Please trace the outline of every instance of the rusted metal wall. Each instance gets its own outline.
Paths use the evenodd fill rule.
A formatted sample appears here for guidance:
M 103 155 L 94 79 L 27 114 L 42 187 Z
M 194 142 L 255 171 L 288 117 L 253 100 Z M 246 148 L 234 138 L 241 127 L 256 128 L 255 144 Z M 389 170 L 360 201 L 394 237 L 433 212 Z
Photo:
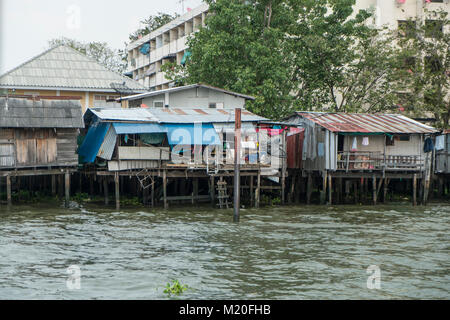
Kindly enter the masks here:
M 302 169 L 302 161 L 303 147 L 304 135 L 305 129 L 297 129 L 301 131 L 296 132 L 288 133 L 287 138 L 287 167 L 290 169 Z

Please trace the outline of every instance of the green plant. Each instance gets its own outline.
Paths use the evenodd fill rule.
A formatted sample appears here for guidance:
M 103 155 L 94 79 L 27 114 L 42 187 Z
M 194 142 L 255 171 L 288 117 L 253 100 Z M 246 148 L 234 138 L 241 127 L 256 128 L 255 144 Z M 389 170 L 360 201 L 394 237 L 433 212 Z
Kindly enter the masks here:
M 188 286 L 186 285 L 182 285 L 178 280 L 174 279 L 173 281 L 172 279 L 172 283 L 167 283 L 166 287 L 165 288 L 164 293 L 168 295 L 169 297 L 173 295 L 179 295 L 181 294 L 188 289 Z

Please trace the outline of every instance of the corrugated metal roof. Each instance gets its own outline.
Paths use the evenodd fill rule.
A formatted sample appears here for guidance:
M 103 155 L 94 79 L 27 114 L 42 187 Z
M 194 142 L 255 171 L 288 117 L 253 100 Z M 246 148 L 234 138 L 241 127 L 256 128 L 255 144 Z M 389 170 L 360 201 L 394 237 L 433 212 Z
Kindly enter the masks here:
M 79 100 L 31 100 L 23 98 L 12 98 L 0 97 L 0 127 L 19 128 L 80 128 L 84 127 L 82 115 L 82 108 Z
M 201 87 L 202 88 L 208 89 L 224 93 L 230 95 L 240 97 L 249 100 L 256 100 L 253 96 L 246 95 L 216 87 L 204 84 L 198 83 L 200 84 L 195 84 L 177 87 L 154 91 L 133 95 L 128 96 L 117 99 L 118 101 L 125 100 L 129 100 L 131 101 L 145 98 L 163 94 L 170 93 L 187 90 Z
M 91 112 L 93 114 L 103 121 L 125 121 L 144 122 L 167 123 L 193 123 L 197 122 L 208 123 L 220 123 L 235 122 L 235 117 L 234 110 L 206 109 L 199 110 L 193 109 L 182 109 L 183 112 L 179 112 L 181 109 L 149 108 L 113 109 L 91 109 L 86 112 L 85 117 L 89 117 Z M 243 111 L 241 116 L 242 122 L 257 122 L 267 119 L 251 113 L 247 111 Z
M 367 133 L 434 133 L 438 131 L 434 128 L 399 114 L 369 114 L 347 113 L 334 113 L 312 112 L 296 112 L 297 115 L 310 120 L 319 125 L 333 132 L 344 132 Z
M 115 92 L 111 87 L 111 83 L 125 83 L 128 88 L 132 89 L 136 92 L 144 92 L 148 90 L 139 83 L 118 73 L 109 70 L 94 60 L 70 47 L 61 45 L 52 48 L 24 63 L 12 70 L 0 76 L 0 87 L 13 88 L 47 89 L 84 90 L 92 90 L 94 89 L 109 92 Z

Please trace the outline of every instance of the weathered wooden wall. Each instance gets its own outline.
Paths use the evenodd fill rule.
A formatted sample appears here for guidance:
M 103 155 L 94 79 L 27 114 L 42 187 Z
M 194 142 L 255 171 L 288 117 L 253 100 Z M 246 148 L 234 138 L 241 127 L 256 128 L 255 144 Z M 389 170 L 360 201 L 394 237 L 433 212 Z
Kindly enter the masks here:
M 76 153 L 77 145 L 77 129 L 21 129 L 0 129 L 0 168 L 17 168 L 47 166 L 73 166 L 78 164 L 78 158 Z

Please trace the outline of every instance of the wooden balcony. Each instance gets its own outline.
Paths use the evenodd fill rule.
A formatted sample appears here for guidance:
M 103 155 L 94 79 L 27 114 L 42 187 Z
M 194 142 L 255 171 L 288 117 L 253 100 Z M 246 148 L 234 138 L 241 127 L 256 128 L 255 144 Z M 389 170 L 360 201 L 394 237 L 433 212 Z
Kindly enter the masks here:
M 366 171 L 364 170 L 373 171 L 379 170 L 392 171 L 422 171 L 425 169 L 424 164 L 424 158 L 417 155 L 386 155 L 381 152 L 338 152 L 337 163 L 337 170 L 354 171 Z

